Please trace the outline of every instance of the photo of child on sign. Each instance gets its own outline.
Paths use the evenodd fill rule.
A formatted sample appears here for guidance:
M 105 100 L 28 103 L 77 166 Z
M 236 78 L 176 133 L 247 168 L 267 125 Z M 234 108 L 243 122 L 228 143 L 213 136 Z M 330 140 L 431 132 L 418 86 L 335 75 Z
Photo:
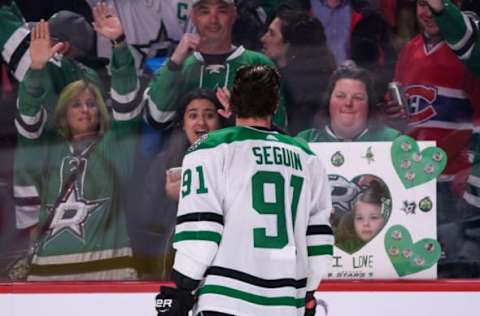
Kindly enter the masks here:
M 378 177 L 373 177 L 369 183 L 363 186 L 363 188 L 356 197 L 351 210 L 343 213 L 339 219 L 335 229 L 335 245 L 341 249 L 348 253 L 353 253 L 361 248 L 380 232 L 387 222 L 390 215 L 391 207 L 391 197 L 385 184 Z
M 437 275 L 437 263 L 441 250 L 437 238 L 436 219 L 437 213 L 436 176 L 442 169 L 445 159 L 435 159 L 444 155 L 434 142 L 417 142 L 405 136 L 400 136 L 392 142 L 309 143 L 310 147 L 315 151 L 326 167 L 330 182 L 333 209 L 330 221 L 334 233 L 335 243 L 332 264 L 327 274 L 328 279 L 380 279 L 393 278 L 434 279 Z M 433 168 L 435 173 L 427 173 Z

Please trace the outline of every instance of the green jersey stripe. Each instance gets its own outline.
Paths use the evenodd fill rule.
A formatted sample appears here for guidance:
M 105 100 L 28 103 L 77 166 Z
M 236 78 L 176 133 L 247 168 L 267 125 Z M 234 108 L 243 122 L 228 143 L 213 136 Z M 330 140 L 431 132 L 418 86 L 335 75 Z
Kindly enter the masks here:
M 307 248 L 308 256 L 328 255 L 333 255 L 333 246 L 331 245 L 322 245 L 318 246 L 311 246 Z
M 186 232 L 182 232 L 175 234 L 174 241 L 175 242 L 177 242 L 189 240 L 197 240 L 212 241 L 218 244 L 219 244 L 221 240 L 221 236 L 219 233 L 207 231 L 184 231 Z
M 230 297 L 238 299 L 249 302 L 254 304 L 268 306 L 290 306 L 298 308 L 305 306 L 305 298 L 285 297 L 269 297 L 257 295 L 234 289 L 218 285 L 206 285 L 199 289 L 199 295 L 210 294 L 216 294 Z

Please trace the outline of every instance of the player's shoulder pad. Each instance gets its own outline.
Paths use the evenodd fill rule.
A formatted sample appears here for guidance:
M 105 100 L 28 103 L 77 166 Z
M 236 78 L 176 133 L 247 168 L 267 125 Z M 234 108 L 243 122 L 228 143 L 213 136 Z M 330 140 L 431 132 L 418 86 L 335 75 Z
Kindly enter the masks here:
M 287 135 L 279 134 L 278 136 L 280 141 L 294 146 L 299 148 L 306 153 L 306 154 L 315 156 L 316 155 L 309 146 L 306 140 L 303 139 L 298 137 L 292 137 Z
M 214 148 L 223 144 L 230 144 L 236 142 L 252 140 L 259 140 L 284 143 L 299 148 L 306 154 L 311 155 L 315 155 L 315 154 L 304 140 L 277 133 L 266 132 L 250 128 L 240 127 L 231 127 L 222 129 L 211 132 L 201 137 L 198 141 L 191 145 L 187 152 L 187 154 L 200 150 Z
M 214 148 L 222 144 L 227 143 L 231 143 L 233 139 L 235 139 L 236 128 L 233 127 L 226 128 L 217 130 L 209 132 L 209 133 L 202 136 L 187 149 L 187 154 L 200 150 L 205 149 L 209 149 Z

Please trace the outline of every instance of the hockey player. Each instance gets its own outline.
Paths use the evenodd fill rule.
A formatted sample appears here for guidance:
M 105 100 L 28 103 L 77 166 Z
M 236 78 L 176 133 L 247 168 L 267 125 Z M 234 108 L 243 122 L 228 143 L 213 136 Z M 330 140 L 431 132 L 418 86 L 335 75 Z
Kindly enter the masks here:
M 174 243 L 176 251 L 173 278 L 179 290 L 175 297 L 184 302 L 194 295 L 198 298 L 194 308 L 194 315 L 314 315 L 315 303 L 313 293 L 317 288 L 332 253 L 333 234 L 329 222 L 332 207 L 327 174 L 320 161 L 305 143 L 271 130 L 273 114 L 277 108 L 279 99 L 278 90 L 279 74 L 268 65 L 243 66 L 238 70 L 233 86 L 231 98 L 231 109 L 236 118 L 236 126 L 209 133 L 192 146 L 184 159 L 182 167 L 182 182 Z

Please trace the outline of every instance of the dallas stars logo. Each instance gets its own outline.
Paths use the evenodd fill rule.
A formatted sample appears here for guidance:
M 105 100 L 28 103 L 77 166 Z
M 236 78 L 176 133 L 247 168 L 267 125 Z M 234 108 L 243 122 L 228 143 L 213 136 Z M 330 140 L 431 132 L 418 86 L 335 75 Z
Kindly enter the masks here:
M 84 239 L 84 226 L 88 217 L 102 206 L 107 199 L 92 201 L 87 200 L 80 197 L 79 196 L 75 185 L 72 185 L 61 199 L 55 210 L 52 205 L 48 209 L 49 212 L 55 212 L 49 228 L 52 229 L 48 238 L 50 239 L 64 231 L 69 231 L 78 238 L 83 241 Z

